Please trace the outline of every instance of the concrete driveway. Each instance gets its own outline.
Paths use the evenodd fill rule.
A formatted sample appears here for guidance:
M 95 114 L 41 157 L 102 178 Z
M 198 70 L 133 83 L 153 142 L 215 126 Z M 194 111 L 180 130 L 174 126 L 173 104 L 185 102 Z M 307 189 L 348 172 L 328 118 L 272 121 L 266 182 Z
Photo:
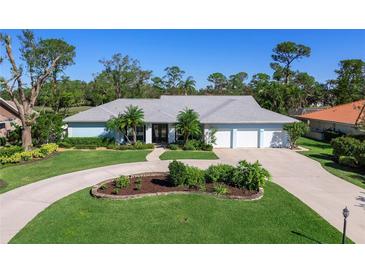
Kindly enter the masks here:
M 319 163 L 307 157 L 295 152 L 285 149 L 218 149 L 214 152 L 225 162 L 234 163 L 241 159 L 252 161 L 260 161 L 265 168 L 273 175 L 273 181 L 277 183 L 309 206 L 325 219 L 331 224 L 341 231 L 343 224 L 342 210 L 346 205 L 350 211 L 350 215 L 348 219 L 347 234 L 355 243 L 365 243 L 365 190 L 341 179 L 331 174 L 321 167 Z
M 214 163 L 226 163 L 235 164 L 242 159 L 253 161 L 259 160 L 272 174 L 274 181 L 299 198 L 317 212 L 330 223 L 340 230 L 342 229 L 342 209 L 347 205 L 350 211 L 348 226 L 348 236 L 357 243 L 365 243 L 365 190 L 344 181 L 328 173 L 316 162 L 295 152 L 284 149 L 216 149 L 216 154 L 221 158 L 217 160 L 184 160 L 184 162 L 201 168 L 205 168 Z M 97 168 L 57 176 L 18 188 L 0 195 L 0 243 L 6 243 L 31 220 L 39 213 L 51 204 L 60 199 L 75 192 L 95 184 L 101 181 L 121 175 L 152 171 L 167 171 L 168 161 L 158 161 L 158 156 L 163 150 L 155 150 L 147 162 L 122 164 Z

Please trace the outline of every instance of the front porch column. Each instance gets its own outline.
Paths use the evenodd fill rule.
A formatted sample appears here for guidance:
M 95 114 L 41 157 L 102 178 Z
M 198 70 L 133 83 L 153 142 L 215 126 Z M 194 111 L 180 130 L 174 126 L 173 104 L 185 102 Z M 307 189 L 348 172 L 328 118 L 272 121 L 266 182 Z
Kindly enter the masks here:
M 152 143 L 152 124 L 150 123 L 146 123 L 145 128 L 145 143 L 148 144 Z
M 175 138 L 175 124 L 168 124 L 168 143 L 174 143 L 176 141 Z

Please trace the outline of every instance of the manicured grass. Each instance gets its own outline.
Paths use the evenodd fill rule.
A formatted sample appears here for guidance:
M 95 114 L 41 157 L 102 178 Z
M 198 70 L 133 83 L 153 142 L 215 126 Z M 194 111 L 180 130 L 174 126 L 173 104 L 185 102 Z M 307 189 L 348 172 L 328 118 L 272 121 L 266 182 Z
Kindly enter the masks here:
M 218 158 L 214 152 L 210 151 L 192 151 L 176 150 L 172 150 L 170 151 L 165 151 L 160 157 L 161 160 L 168 160 L 187 159 L 206 159 L 210 160 L 214 159 L 218 159 Z
M 48 159 L 36 161 L 20 165 L 11 166 L 0 169 L 0 179 L 6 182 L 5 186 L 0 188 L 0 193 L 2 193 L 10 190 L 36 181 L 54 176 L 76 171 L 103 166 L 121 163 L 145 161 L 146 156 L 151 150 L 131 151 L 111 151 L 107 150 L 103 151 L 81 151 L 76 150 L 72 151 L 67 151 L 58 153 Z
M 301 137 L 297 144 L 310 150 L 305 152 L 299 152 L 321 163 L 322 166 L 328 171 L 334 175 L 339 177 L 347 181 L 365 189 L 365 171 L 358 169 L 343 166 L 333 161 L 332 154 L 332 149 L 329 143 L 314 140 L 309 138 Z
M 88 189 L 75 193 L 53 204 L 34 219 L 12 239 L 10 243 L 341 243 L 341 233 L 329 224 L 316 213 L 278 185 L 271 183 L 266 187 L 264 197 L 259 201 L 249 201 L 224 200 L 213 197 L 196 194 L 188 195 L 174 195 L 150 197 L 133 200 L 118 201 L 97 199 L 90 196 Z

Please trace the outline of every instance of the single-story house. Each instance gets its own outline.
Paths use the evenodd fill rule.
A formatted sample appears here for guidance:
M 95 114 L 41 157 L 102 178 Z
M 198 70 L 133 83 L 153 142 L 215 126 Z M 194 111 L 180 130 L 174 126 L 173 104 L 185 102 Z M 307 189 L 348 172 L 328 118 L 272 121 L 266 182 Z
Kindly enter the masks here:
M 365 118 L 365 114 L 364 110 L 365 106 L 365 100 L 360 100 L 350 103 L 344 104 L 313 112 L 297 116 L 296 118 L 308 123 L 310 130 L 308 136 L 315 139 L 322 140 L 325 138 L 323 132 L 328 130 L 340 132 L 349 135 L 360 135 L 365 134 L 365 132 L 360 130 L 359 123 Z
M 137 130 L 138 139 L 146 143 L 173 143 L 181 137 L 175 129 L 178 113 L 186 108 L 190 108 L 199 113 L 204 135 L 208 135 L 211 128 L 217 129 L 215 147 L 224 148 L 253 147 L 251 148 L 288 147 L 288 135 L 283 129 L 284 124 L 296 122 L 298 120 L 261 108 L 252 96 L 162 96 L 158 99 L 120 99 L 92 108 L 69 117 L 64 120 L 68 125 L 68 137 L 83 137 L 100 136 L 108 134 L 105 127 L 107 121 L 121 113 L 130 105 L 136 105 L 144 110 L 145 125 Z
M 13 130 L 13 128 L 12 123 L 14 123 L 20 125 L 21 123 L 18 111 L 14 103 L 11 101 L 6 100 L 0 97 L 0 136 L 3 137 L 7 136 L 8 132 L 12 130 Z

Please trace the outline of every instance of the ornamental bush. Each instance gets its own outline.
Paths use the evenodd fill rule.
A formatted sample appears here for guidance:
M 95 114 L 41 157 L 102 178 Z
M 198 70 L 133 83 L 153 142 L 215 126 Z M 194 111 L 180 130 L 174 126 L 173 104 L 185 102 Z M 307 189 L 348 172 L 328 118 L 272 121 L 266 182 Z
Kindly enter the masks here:
M 229 193 L 229 191 L 227 187 L 223 184 L 219 183 L 215 183 L 213 187 L 213 191 L 218 195 L 225 195 Z
M 39 150 L 41 150 L 39 151 L 45 155 L 48 155 L 53 153 L 53 152 L 57 151 L 58 147 L 58 145 L 53 143 L 47 143 L 49 144 L 45 144 L 41 146 Z
M 231 184 L 233 172 L 235 168 L 233 166 L 225 164 L 219 164 L 217 165 L 211 165 L 205 172 L 205 176 L 208 182 L 213 183 L 219 182 L 222 183 Z
M 185 173 L 185 181 L 184 185 L 188 186 L 189 188 L 193 188 L 201 190 L 205 190 L 205 175 L 204 171 L 196 167 L 190 166 L 186 166 Z
M 339 164 L 350 167 L 354 168 L 358 166 L 358 163 L 355 157 L 351 156 L 340 156 L 339 159 Z
M 355 157 L 356 154 L 360 155 L 359 150 L 360 150 L 364 149 L 361 147 L 361 141 L 351 137 L 342 136 L 331 141 L 331 145 L 333 149 L 333 154 L 336 160 L 337 160 L 342 156 L 350 156 Z
M 246 188 L 249 190 L 253 190 L 258 191 L 260 187 L 263 187 L 271 178 L 270 173 L 265 169 L 261 165 L 258 161 L 252 164 L 244 160 L 240 162 L 234 170 L 232 178 L 232 181 L 235 186 L 239 188 Z
M 120 176 L 120 177 L 116 179 L 115 184 L 117 188 L 125 188 L 129 186 L 130 185 L 130 181 L 128 177 L 124 176 Z
M 175 160 L 171 162 L 168 167 L 169 169 L 169 179 L 173 186 L 180 186 L 185 184 L 186 176 L 186 167 L 184 163 Z
M 168 149 L 173 150 L 178 150 L 179 149 L 179 145 L 177 144 L 169 144 L 167 147 Z

